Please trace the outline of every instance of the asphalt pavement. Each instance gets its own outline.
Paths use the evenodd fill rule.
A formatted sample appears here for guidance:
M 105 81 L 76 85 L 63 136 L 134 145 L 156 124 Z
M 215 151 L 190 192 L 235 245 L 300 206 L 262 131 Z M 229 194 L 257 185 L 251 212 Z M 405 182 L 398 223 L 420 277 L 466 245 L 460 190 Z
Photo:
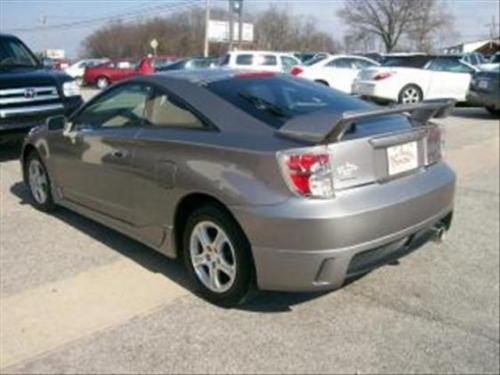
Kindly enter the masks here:
M 499 373 L 499 121 L 480 108 L 458 108 L 450 118 L 441 121 L 447 133 L 446 158 L 459 174 L 453 227 L 443 244 L 430 243 L 394 264 L 383 267 L 335 291 L 321 294 L 261 293 L 247 304 L 235 309 L 225 309 L 214 306 L 196 296 L 179 264 L 116 232 L 64 209 L 50 215 L 35 210 L 29 203 L 28 191 L 21 181 L 17 146 L 0 145 L 0 373 L 276 373 Z

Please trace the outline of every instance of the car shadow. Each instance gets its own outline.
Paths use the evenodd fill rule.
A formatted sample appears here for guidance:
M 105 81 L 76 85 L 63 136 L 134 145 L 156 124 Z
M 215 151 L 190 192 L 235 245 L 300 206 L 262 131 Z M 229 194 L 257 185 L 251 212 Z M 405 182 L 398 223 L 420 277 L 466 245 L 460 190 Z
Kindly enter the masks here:
M 102 243 L 114 251 L 132 260 L 146 269 L 152 272 L 161 274 L 201 298 L 187 274 L 181 261 L 170 259 L 154 250 L 112 229 L 65 208 L 60 207 L 50 215 L 58 219 Z M 290 293 L 258 291 L 252 292 L 248 301 L 236 307 L 236 309 L 253 312 L 270 313 L 279 313 L 292 311 L 292 307 L 322 296 L 326 293 Z M 31 198 L 27 187 L 20 181 L 10 187 L 11 193 L 18 197 L 21 205 L 31 204 Z
M 498 116 L 489 113 L 485 108 L 479 107 L 457 107 L 452 111 L 451 115 L 455 117 L 470 119 L 498 121 Z
M 0 162 L 5 162 L 14 160 L 19 159 L 21 151 L 22 143 L 22 141 L 12 141 L 14 142 L 0 143 Z

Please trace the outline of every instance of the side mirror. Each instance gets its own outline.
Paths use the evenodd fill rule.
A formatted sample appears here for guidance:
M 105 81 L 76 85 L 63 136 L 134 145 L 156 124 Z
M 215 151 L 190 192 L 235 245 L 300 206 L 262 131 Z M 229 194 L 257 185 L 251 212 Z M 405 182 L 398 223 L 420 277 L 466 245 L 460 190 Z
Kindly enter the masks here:
M 68 127 L 68 122 L 66 117 L 62 115 L 58 115 L 50 117 L 46 120 L 46 124 L 49 131 L 53 131 L 66 130 L 67 125 Z

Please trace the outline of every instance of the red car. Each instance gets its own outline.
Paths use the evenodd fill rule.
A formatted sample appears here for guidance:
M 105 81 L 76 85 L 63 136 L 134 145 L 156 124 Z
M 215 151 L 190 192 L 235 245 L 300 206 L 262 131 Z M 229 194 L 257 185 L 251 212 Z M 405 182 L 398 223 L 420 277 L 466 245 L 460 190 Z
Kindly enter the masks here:
M 138 63 L 128 59 L 116 60 L 92 67 L 87 67 L 83 76 L 84 84 L 92 86 L 96 86 L 100 89 L 106 88 L 109 84 L 137 75 L 142 75 L 153 74 L 157 69 L 169 64 L 175 60 L 175 56 L 158 56 L 156 57 L 145 57 Z
M 100 89 L 105 89 L 109 84 L 137 75 L 137 66 L 136 62 L 129 60 L 115 60 L 94 67 L 90 67 L 85 70 L 83 80 L 86 85 L 96 86 Z

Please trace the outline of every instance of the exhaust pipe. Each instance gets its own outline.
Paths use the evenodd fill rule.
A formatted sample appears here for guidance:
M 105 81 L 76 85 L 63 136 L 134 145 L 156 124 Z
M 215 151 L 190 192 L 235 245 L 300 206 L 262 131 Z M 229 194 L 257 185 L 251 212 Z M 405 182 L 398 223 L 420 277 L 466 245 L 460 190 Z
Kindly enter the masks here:
M 447 228 L 445 224 L 440 222 L 433 226 L 431 229 L 433 232 L 433 236 L 432 240 L 438 244 L 443 243 L 446 237 Z

